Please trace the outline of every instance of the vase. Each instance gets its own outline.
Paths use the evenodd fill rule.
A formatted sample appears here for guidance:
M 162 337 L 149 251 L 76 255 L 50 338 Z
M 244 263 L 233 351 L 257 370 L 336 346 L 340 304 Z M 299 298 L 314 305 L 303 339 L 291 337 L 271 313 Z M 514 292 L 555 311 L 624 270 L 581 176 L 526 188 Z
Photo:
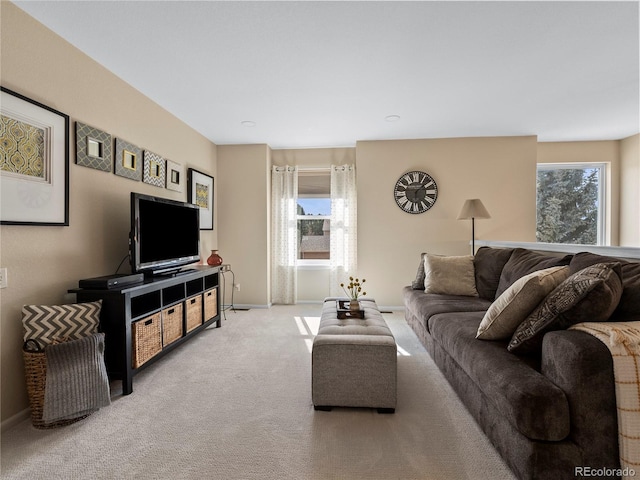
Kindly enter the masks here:
M 213 266 L 219 266 L 222 264 L 223 260 L 218 253 L 218 250 L 212 250 L 210 255 L 207 260 L 207 264 Z
M 357 299 L 351 299 L 349 303 L 349 307 L 351 311 L 359 311 L 360 309 L 360 305 Z

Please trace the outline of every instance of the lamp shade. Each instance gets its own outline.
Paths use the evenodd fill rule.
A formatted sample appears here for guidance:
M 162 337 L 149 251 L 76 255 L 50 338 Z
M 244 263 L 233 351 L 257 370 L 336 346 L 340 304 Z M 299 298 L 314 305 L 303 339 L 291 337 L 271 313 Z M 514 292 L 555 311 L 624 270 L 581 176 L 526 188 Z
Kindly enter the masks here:
M 480 199 L 467 199 L 464 204 L 457 218 L 458 220 L 480 218 L 478 219 L 482 219 L 491 218 L 488 212 L 484 206 Z

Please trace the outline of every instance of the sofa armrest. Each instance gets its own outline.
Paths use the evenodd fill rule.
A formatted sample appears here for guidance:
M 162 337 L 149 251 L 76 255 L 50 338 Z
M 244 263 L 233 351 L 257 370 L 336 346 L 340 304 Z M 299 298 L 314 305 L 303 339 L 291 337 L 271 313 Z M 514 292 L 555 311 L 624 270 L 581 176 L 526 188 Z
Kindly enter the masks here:
M 578 445 L 583 453 L 583 465 L 598 467 L 619 468 L 617 414 L 613 363 L 609 349 L 598 339 L 584 332 L 568 330 L 549 332 L 544 336 L 541 363 L 541 373 L 562 389 L 565 393 L 569 403 L 571 427 L 569 438 Z

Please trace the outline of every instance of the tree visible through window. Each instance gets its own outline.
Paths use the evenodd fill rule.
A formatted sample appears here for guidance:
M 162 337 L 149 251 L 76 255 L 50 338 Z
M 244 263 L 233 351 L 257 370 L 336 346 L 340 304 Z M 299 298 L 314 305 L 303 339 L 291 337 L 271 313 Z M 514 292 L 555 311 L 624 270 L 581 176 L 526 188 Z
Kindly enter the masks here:
M 538 242 L 594 245 L 603 243 L 604 223 L 603 206 L 604 164 L 564 164 L 562 165 L 539 165 L 537 175 L 537 219 L 536 238 Z

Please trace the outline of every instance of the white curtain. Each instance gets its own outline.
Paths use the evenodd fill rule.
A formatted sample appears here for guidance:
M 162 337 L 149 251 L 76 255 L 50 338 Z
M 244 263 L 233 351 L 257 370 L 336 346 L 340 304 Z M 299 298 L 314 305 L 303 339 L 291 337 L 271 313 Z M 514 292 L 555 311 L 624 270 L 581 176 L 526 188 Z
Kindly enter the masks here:
M 271 286 L 272 304 L 296 304 L 297 290 L 297 272 L 296 268 L 297 250 L 297 210 L 298 168 L 294 166 L 277 167 L 272 167 L 272 209 Z
M 340 283 L 348 283 L 348 276 L 356 276 L 357 262 L 357 198 L 355 165 L 342 165 L 338 166 L 332 165 L 331 170 L 331 207 L 330 244 L 331 284 L 330 291 L 333 296 L 345 296 L 344 292 L 340 287 Z

